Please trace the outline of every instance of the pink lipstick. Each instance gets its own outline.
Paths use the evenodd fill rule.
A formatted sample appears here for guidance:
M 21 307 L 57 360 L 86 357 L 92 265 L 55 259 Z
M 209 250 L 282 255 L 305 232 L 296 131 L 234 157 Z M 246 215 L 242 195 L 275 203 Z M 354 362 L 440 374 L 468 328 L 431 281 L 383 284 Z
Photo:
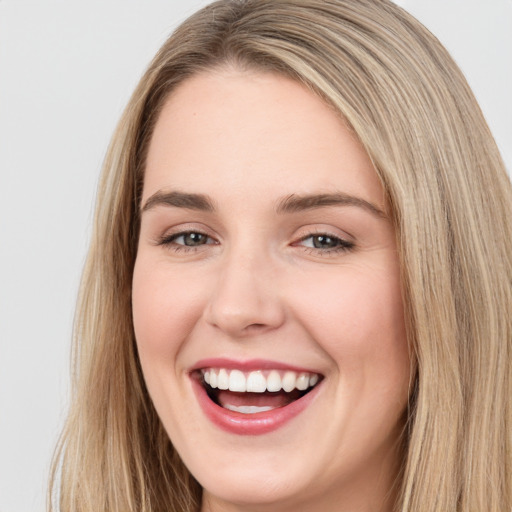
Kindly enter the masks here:
M 199 361 L 190 371 L 194 392 L 203 411 L 209 420 L 225 431 L 240 435 L 261 435 L 278 429 L 299 415 L 313 401 L 318 393 L 323 376 L 313 370 L 265 360 L 238 361 L 217 358 Z

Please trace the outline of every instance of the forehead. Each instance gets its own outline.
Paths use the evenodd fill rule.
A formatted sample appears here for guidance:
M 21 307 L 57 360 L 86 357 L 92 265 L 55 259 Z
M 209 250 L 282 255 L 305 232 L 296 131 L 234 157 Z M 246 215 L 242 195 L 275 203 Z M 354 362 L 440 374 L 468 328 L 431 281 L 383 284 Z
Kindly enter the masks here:
M 197 74 L 185 81 L 168 97 L 157 122 L 149 147 L 144 188 L 144 199 L 162 188 L 178 188 L 206 194 L 232 192 L 240 192 L 244 185 L 264 197 L 281 194 L 339 191 L 360 195 L 385 207 L 383 190 L 367 154 L 341 118 L 323 101 L 304 86 L 286 77 L 272 73 L 223 69 Z

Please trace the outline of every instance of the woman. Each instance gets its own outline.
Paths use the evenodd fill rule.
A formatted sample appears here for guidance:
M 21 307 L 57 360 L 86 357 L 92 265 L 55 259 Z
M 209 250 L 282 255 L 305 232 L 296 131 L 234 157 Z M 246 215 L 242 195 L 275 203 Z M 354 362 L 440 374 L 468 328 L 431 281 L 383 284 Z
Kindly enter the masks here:
M 95 231 L 84 275 L 76 332 L 76 371 L 74 401 L 58 455 L 62 462 L 61 511 L 260 510 L 504 511 L 512 508 L 510 371 L 511 325 L 511 188 L 500 157 L 465 79 L 442 47 L 420 24 L 389 1 L 279 0 L 220 1 L 200 11 L 181 26 L 158 53 L 132 97 L 110 147 L 99 191 Z

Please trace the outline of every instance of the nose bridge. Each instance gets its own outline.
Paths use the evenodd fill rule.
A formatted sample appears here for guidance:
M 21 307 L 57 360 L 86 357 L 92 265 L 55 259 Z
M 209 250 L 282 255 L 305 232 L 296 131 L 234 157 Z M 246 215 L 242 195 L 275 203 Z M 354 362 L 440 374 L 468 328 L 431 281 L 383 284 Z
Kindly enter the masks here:
M 255 247 L 254 243 L 241 243 L 228 249 L 222 257 L 222 262 L 215 284 L 207 310 L 207 319 L 209 323 L 222 330 L 231 336 L 244 336 L 255 331 L 260 332 L 278 327 L 284 321 L 284 310 L 275 282 L 275 270 L 271 255 L 259 245 Z

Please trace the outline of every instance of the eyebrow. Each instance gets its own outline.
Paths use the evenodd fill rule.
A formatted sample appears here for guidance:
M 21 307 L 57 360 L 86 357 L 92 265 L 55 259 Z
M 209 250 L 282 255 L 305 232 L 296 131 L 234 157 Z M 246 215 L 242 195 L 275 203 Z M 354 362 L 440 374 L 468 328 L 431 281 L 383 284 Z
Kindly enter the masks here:
M 208 212 L 211 212 L 215 210 L 213 203 L 208 196 L 201 194 L 178 192 L 180 191 L 171 191 L 167 192 L 163 191 L 159 191 L 148 198 L 148 199 L 140 211 L 144 212 L 159 206 L 170 206 Z
M 387 218 L 387 215 L 383 211 L 373 204 L 361 198 L 344 193 L 338 192 L 339 193 L 302 195 L 292 194 L 282 199 L 277 203 L 276 212 L 279 214 L 291 213 L 333 206 L 353 206 L 361 208 L 380 218 Z M 180 192 L 180 191 L 158 191 L 150 196 L 140 211 L 144 212 L 159 206 L 169 206 L 207 212 L 215 212 L 215 207 L 213 202 L 208 196 L 201 194 Z
M 353 206 L 361 208 L 378 217 L 383 218 L 387 218 L 385 212 L 373 204 L 361 198 L 343 193 L 339 192 L 337 193 L 323 194 L 301 195 L 292 194 L 281 200 L 278 204 L 276 209 L 278 213 L 290 213 L 332 206 Z

